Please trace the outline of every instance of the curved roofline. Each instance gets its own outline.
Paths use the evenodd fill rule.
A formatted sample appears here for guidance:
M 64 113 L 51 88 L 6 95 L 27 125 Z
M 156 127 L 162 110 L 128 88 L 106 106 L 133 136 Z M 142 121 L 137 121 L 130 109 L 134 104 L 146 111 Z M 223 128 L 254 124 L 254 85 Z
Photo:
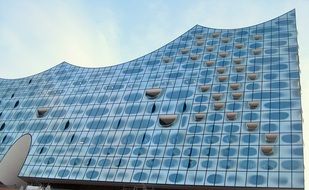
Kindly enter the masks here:
M 218 28 L 208 27 L 201 25 L 197 24 L 197 26 L 199 26 L 205 28 L 217 30 L 237 30 L 242 29 L 249 28 L 264 24 L 268 22 L 270 22 L 279 18 L 283 16 L 292 12 L 295 12 L 296 9 L 295 8 L 291 10 L 282 14 L 281 15 L 276 17 L 269 20 L 264 21 L 257 24 L 255 24 L 243 27 L 237 28 Z
M 209 29 L 218 30 L 236 30 L 249 28 L 264 24 L 268 22 L 270 22 L 283 16 L 292 12 L 295 12 L 295 8 L 278 16 L 269 20 L 264 21 L 257 24 L 247 26 L 238 28 L 216 28 L 208 27 L 201 25 L 197 24 L 171 41 L 170 41 L 150 52 L 146 54 L 140 56 L 131 60 L 114 65 L 109 66 L 95 67 L 88 67 L 76 65 L 64 61 L 50 68 L 34 74 L 28 76 L 17 78 L 7 79 L 9 78 L 1 78 L 0 76 L 0 81 L 3 80 L 18 80 L 33 77 L 37 75 L 41 74 L 50 70 L 63 64 L 65 64 L 69 65 L 73 67 L 85 69 L 94 69 L 109 68 L 117 66 L 128 63 L 132 61 L 136 60 L 140 58 L 148 55 L 167 45 L 172 42 L 179 38 L 181 36 L 185 34 L 192 29 L 197 26 Z

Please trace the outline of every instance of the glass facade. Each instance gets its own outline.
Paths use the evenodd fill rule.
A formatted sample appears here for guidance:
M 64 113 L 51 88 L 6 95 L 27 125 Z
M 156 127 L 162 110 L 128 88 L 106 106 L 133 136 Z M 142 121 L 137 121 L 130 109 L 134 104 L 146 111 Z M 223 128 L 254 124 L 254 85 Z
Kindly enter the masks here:
M 293 10 L 277 18 L 254 26 L 236 29 L 214 29 L 197 25 L 170 43 L 142 57 L 116 66 L 101 68 L 83 68 L 63 63 L 36 75 L 24 78 L 11 80 L 0 79 L 0 161 L 11 146 L 21 135 L 29 133 L 32 137 L 32 146 L 19 176 L 36 179 L 73 180 L 92 182 L 122 182 L 140 184 L 152 184 L 194 186 L 255 187 L 264 188 L 304 188 L 303 146 L 298 51 L 295 11 Z

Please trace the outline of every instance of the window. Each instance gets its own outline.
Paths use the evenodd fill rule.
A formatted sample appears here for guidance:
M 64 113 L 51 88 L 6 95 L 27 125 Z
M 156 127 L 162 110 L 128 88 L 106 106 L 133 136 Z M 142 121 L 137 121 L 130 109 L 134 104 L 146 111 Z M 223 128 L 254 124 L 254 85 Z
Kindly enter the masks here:
M 254 122 L 251 122 L 246 124 L 248 131 L 254 131 L 258 126 L 258 124 Z
M 270 143 L 274 143 L 275 142 L 277 138 L 277 134 L 266 134 L 265 136 L 266 142 Z
M 231 120 L 236 120 L 237 116 L 237 113 L 233 112 L 230 112 L 226 114 L 227 119 L 233 121 Z
M 48 108 L 38 108 L 37 111 L 37 118 L 40 118 L 45 117 L 48 112 Z
M 177 117 L 177 115 L 162 115 L 160 116 L 159 117 L 159 122 L 161 126 L 165 127 L 169 127 L 176 121 Z
M 206 114 L 201 113 L 197 113 L 196 115 L 195 113 L 195 121 L 202 121 L 204 119 L 205 115 Z
M 261 147 L 261 151 L 262 151 L 264 155 L 269 155 L 273 154 L 273 147 L 271 146 L 263 146 Z
M 157 98 L 160 94 L 162 90 L 158 88 L 153 88 L 155 89 L 150 89 L 146 90 L 145 94 L 149 99 L 153 99 Z
M 224 103 L 216 102 L 218 103 L 214 103 L 214 108 L 215 110 L 219 110 L 223 108 L 224 107 Z

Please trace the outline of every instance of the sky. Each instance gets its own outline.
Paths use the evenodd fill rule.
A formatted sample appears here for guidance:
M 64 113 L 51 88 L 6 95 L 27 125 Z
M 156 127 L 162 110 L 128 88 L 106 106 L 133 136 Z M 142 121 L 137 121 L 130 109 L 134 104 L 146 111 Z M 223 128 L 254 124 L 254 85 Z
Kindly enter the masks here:
M 11 79 L 24 77 L 44 71 L 64 61 L 83 67 L 101 67 L 119 64 L 137 58 L 154 50 L 173 40 L 196 24 L 216 28 L 239 28 L 254 25 L 274 18 L 292 9 L 296 9 L 301 74 L 302 100 L 304 124 L 304 137 L 309 136 L 309 118 L 309 99 L 304 98 L 309 96 L 309 54 L 309 0 L 189 0 L 157 0 L 153 1 L 145 0 L 38 0 L 0 0 L 0 78 L 7 78 Z M 309 138 L 304 138 L 305 150 L 305 166 L 309 169 L 309 148 L 305 145 L 309 143 Z M 305 178 L 309 178 L 309 174 L 307 170 Z M 309 179 L 306 183 L 309 190 Z

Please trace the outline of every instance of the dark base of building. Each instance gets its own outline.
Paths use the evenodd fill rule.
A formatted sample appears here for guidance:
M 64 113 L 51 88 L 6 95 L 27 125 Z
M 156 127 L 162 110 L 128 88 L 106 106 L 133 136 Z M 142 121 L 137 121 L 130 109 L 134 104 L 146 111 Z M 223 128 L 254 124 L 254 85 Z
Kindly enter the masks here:
M 30 184 L 39 185 L 43 185 L 45 186 L 50 185 L 54 188 L 72 189 L 77 190 L 103 190 L 101 189 L 108 190 L 167 190 L 165 189 L 172 190 L 245 190 L 243 189 L 253 190 L 304 190 L 304 188 L 276 188 L 270 187 L 272 188 L 249 187 L 224 187 L 216 186 L 218 187 L 206 186 L 197 186 L 171 185 L 147 184 L 121 183 L 99 182 L 92 181 L 74 180 L 68 180 L 50 179 L 36 178 L 32 178 L 20 177 L 25 181 Z

